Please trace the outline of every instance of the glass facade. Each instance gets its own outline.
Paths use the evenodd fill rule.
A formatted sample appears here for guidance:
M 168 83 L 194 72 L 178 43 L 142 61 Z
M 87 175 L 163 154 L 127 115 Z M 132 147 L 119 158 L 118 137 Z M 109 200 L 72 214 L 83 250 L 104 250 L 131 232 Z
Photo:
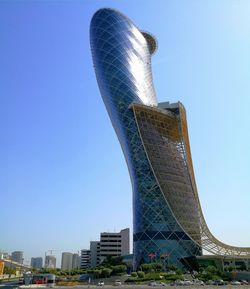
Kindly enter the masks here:
M 181 103 L 172 104 L 166 103 L 158 104 L 153 85 L 151 67 L 151 56 L 155 51 L 157 46 L 154 37 L 145 32 L 141 32 L 127 17 L 115 10 L 106 8 L 97 11 L 92 18 L 90 29 L 90 38 L 92 54 L 97 80 L 102 97 L 123 151 L 129 170 L 133 191 L 133 241 L 134 269 L 137 269 L 140 264 L 155 261 L 182 267 L 185 262 L 185 257 L 197 256 L 202 254 L 202 248 L 211 253 L 224 256 L 239 256 L 250 257 L 250 248 L 244 248 L 226 245 L 215 238 L 211 233 L 205 221 L 200 204 L 195 179 L 189 142 L 185 108 Z
M 144 36 L 131 21 L 119 12 L 109 9 L 100 9 L 93 17 L 90 30 L 91 47 L 96 75 L 101 94 L 124 153 L 129 170 L 133 189 L 133 223 L 134 267 L 138 267 L 140 263 L 150 262 L 155 259 L 181 266 L 180 258 L 197 254 L 199 249 L 178 224 L 169 207 L 153 173 L 144 148 L 133 111 L 130 106 L 133 103 L 144 104 L 148 106 L 157 106 L 156 98 L 151 76 L 151 57 L 152 49 Z

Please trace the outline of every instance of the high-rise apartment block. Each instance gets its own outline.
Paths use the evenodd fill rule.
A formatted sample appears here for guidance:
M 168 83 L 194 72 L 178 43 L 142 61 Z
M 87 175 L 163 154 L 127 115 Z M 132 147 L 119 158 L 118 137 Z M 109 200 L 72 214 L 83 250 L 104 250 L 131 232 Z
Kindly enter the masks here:
M 62 253 L 61 264 L 61 269 L 66 270 L 71 270 L 72 268 L 73 258 L 73 254 L 68 252 L 64 252 Z
M 100 260 L 101 263 L 107 256 L 116 257 L 129 254 L 129 230 L 128 228 L 116 233 L 112 233 L 104 232 L 100 234 L 100 251 L 98 254 L 98 256 Z
M 72 269 L 76 269 L 80 268 L 80 259 L 81 261 L 79 254 L 75 253 L 73 254 L 72 263 Z
M 43 267 L 43 258 L 41 257 L 32 257 L 31 259 L 31 263 L 30 265 L 32 268 L 39 269 Z
M 128 255 L 130 251 L 130 247 L 129 228 L 125 228 L 127 229 L 124 229 L 119 232 L 104 232 L 100 233 L 100 241 L 91 241 L 90 244 L 90 266 L 93 267 L 100 264 L 104 261 L 106 257 L 110 256 L 111 257 L 116 257 L 126 255 Z
M 91 258 L 90 263 L 90 267 L 96 267 L 100 262 L 99 256 L 100 252 L 100 241 L 91 241 L 90 244 L 90 252 Z
M 22 264 L 23 262 L 23 252 L 21 251 L 15 251 L 11 253 L 11 260 L 18 263 Z
M 45 268 L 49 268 L 54 269 L 56 268 L 56 257 L 52 255 L 46 255 L 45 260 Z
M 9 254 L 6 252 L 0 251 L 0 260 L 3 259 L 10 259 L 11 258 Z
M 89 268 L 90 266 L 91 255 L 90 254 L 90 250 L 84 249 L 82 251 L 81 249 L 81 253 L 80 268 L 82 269 Z

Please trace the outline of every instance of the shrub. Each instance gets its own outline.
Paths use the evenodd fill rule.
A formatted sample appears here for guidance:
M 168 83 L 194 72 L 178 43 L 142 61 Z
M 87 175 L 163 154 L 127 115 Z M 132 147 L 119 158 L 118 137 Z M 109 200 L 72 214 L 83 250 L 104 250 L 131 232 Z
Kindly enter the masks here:
M 131 278 L 133 277 L 129 278 L 126 280 L 125 279 L 125 283 L 137 283 L 138 281 L 138 279 L 136 278 Z
M 155 280 L 160 280 L 161 278 L 160 279 L 160 274 L 159 273 L 151 272 L 149 274 L 148 272 L 145 276 L 144 280 L 150 280 L 154 279 Z
M 139 271 L 137 272 L 138 278 L 145 278 L 145 273 L 143 271 Z
M 137 272 L 132 272 L 131 275 L 131 277 L 135 278 L 138 277 Z
M 179 280 L 183 280 L 184 279 L 182 275 L 174 274 L 169 274 L 165 276 L 165 279 L 171 281 Z
M 149 272 L 152 267 L 151 264 L 143 264 L 141 265 L 142 271 L 147 272 Z

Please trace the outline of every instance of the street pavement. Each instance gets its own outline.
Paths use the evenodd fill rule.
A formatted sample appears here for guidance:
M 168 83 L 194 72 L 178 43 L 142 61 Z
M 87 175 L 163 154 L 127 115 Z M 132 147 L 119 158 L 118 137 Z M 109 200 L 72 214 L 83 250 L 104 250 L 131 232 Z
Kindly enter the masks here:
M 199 286 L 195 285 L 185 286 L 169 286 L 171 285 L 163 286 L 148 286 L 147 284 L 141 285 L 130 285 L 124 284 L 120 286 L 108 285 L 101 286 L 93 285 L 86 285 L 66 286 L 54 286 L 54 289 L 116 289 L 114 288 L 121 289 L 150 289 L 157 288 L 180 289 L 184 287 L 187 289 L 214 289 L 218 288 L 218 286 L 212 285 Z M 250 285 L 240 285 L 236 286 L 232 285 L 224 285 L 219 287 L 222 289 L 250 289 Z M 50 288 L 52 287 L 41 286 L 33 287 L 34 285 L 31 288 L 27 286 L 27 289 L 31 289 L 38 288 L 36 289 L 46 288 Z M 15 287 L 13 288 L 11 289 L 15 289 Z
M 1 281 L 0 285 L 0 289 L 14 289 L 18 287 L 18 282 L 16 281 Z
M 43 285 L 33 285 L 25 287 L 25 288 L 30 289 L 43 289 L 41 288 L 48 289 L 52 289 L 50 288 L 59 289 L 116 289 L 114 288 L 121 289 L 147 289 L 160 288 L 177 289 L 181 289 L 183 286 L 169 286 L 171 285 L 163 286 L 148 286 L 147 284 L 141 285 L 132 285 L 122 284 L 121 286 L 107 285 L 102 286 L 92 285 L 87 285 L 65 286 L 52 286 L 54 287 Z M 0 282 L 0 289 L 20 289 L 18 284 L 17 281 L 11 281 L 7 282 L 3 280 L 1 284 Z M 199 286 L 195 285 L 191 285 L 189 286 L 184 286 L 187 289 L 215 289 L 219 287 L 212 285 Z M 236 286 L 232 285 L 223 285 L 225 286 L 220 286 L 220 288 L 229 289 L 250 289 L 250 285 L 240 285 Z

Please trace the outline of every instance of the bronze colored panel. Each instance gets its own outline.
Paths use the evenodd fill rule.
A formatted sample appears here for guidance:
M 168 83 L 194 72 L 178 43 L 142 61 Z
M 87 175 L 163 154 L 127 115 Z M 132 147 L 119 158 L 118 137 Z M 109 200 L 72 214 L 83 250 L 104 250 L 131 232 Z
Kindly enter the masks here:
M 223 243 L 216 239 L 209 230 L 204 218 L 199 200 L 195 179 L 188 134 L 186 115 L 184 106 L 178 102 L 178 109 L 174 112 L 169 110 L 146 106 L 146 105 L 135 104 L 131 105 L 134 113 L 146 153 L 161 190 L 177 221 L 190 238 L 207 251 L 219 255 L 230 255 L 250 257 L 250 248 L 230 246 Z

